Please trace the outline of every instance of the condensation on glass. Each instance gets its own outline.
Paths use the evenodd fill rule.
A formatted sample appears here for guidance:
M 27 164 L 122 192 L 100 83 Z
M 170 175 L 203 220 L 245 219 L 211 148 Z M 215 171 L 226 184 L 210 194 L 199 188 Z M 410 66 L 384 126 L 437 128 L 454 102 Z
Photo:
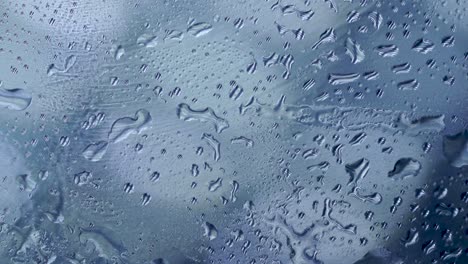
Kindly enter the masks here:
M 142 0 L 138 1 L 116 0 L 6 0 L 0 2 L 0 239 L 0 263 L 95 264 L 174 264 L 198 263 L 387 264 L 468 263 L 468 118 L 468 37 L 467 0 L 228 0 Z

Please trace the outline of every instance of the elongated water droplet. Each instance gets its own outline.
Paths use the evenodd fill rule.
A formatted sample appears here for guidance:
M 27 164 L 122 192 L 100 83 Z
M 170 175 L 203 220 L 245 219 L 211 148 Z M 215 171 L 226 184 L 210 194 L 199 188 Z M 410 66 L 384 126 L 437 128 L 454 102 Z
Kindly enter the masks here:
M 101 160 L 105 153 L 107 152 L 108 142 L 104 141 L 100 141 L 100 142 L 88 145 L 85 149 L 84 149 L 82 154 L 84 158 L 93 162 L 97 162 L 97 161 Z
M 387 44 L 389 45 L 380 45 L 375 48 L 375 49 L 380 56 L 385 57 L 393 57 L 397 55 L 399 51 L 399 49 L 396 45 L 392 44 Z
M 312 47 L 313 50 L 317 49 L 321 44 L 334 42 L 336 39 L 335 31 L 334 28 L 328 28 L 320 35 L 319 39 Z
M 360 74 L 358 73 L 348 73 L 344 74 L 340 73 L 332 73 L 334 74 L 329 74 L 328 80 L 330 84 L 334 85 L 338 85 L 350 83 L 356 81 L 360 78 Z
M 209 33 L 213 28 L 211 25 L 205 22 L 197 22 L 199 23 L 194 23 L 189 26 L 187 30 L 188 33 L 191 34 L 196 37 L 200 37 Z
M 158 43 L 157 38 L 157 37 L 152 35 L 146 34 L 142 34 L 144 35 L 139 36 L 137 40 L 137 44 L 141 46 L 143 46 L 147 48 L 151 48 L 156 47 Z
M 192 121 L 209 122 L 213 124 L 215 128 L 217 133 L 221 133 L 221 132 L 229 127 L 229 123 L 224 119 L 216 115 L 213 109 L 209 108 L 198 110 L 193 109 L 188 105 L 184 103 L 178 105 L 177 114 L 178 118 L 185 121 Z
M 202 140 L 205 140 L 210 147 L 212 148 L 213 152 L 213 159 L 218 162 L 221 157 L 220 147 L 221 145 L 219 141 L 210 134 L 204 133 L 202 136 Z
M 206 236 L 209 240 L 213 240 L 217 238 L 218 234 L 218 231 L 214 225 L 208 222 L 206 222 L 203 224 L 204 232 L 204 236 Z
M 419 87 L 419 82 L 415 79 L 409 79 L 411 80 L 406 80 L 398 83 L 397 86 L 399 90 L 417 90 Z
M 416 160 L 411 158 L 404 158 L 400 159 L 396 162 L 392 171 L 388 172 L 388 177 L 393 179 L 394 180 L 400 180 L 411 177 L 414 177 L 418 175 L 422 167 L 419 161 Z
M 356 184 L 362 179 L 366 176 L 370 168 L 369 165 L 370 163 L 368 159 L 363 158 L 353 163 L 347 164 L 346 163 L 345 169 L 347 173 L 348 173 L 350 177 L 348 183 L 348 185 L 352 183 Z
M 152 118 L 149 112 L 144 109 L 139 109 L 135 114 L 135 118 L 128 117 L 124 117 L 116 120 L 113 124 L 108 136 L 110 142 L 115 143 L 119 142 L 125 139 L 132 134 L 137 134 L 146 129 L 149 123 L 151 122 Z
M 426 54 L 433 50 L 435 45 L 434 44 L 434 43 L 426 39 L 421 39 L 423 38 L 416 40 L 412 47 L 412 49 L 420 53 L 425 54 Z
M 351 59 L 351 61 L 354 65 L 355 64 L 363 61 L 365 57 L 364 51 L 363 51 L 358 43 L 350 38 L 347 38 L 346 43 L 345 41 L 346 53 Z

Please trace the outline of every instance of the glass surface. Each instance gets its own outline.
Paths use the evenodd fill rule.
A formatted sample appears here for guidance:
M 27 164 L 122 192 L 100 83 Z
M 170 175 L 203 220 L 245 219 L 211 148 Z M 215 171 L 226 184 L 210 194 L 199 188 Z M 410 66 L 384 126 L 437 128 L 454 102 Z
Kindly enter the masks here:
M 94 264 L 285 263 L 302 264 L 389 264 L 468 263 L 468 81 L 468 0 L 201 0 L 2 0 L 0 6 L 0 263 Z

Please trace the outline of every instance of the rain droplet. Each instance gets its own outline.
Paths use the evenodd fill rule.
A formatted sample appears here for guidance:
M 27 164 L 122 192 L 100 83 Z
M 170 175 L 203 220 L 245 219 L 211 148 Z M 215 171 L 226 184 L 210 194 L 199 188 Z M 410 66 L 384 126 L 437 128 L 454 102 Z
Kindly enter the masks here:
M 350 83 L 356 81 L 360 78 L 360 74 L 358 73 L 351 73 L 343 74 L 339 73 L 335 73 L 333 74 L 329 74 L 328 80 L 331 85 L 338 85 Z
M 100 161 L 106 152 L 107 152 L 108 142 L 104 141 L 100 141 L 100 142 L 88 145 L 83 151 L 82 156 L 83 154 L 83 157 L 90 161 L 95 162 Z
M 25 90 L 18 88 L 14 88 L 16 89 L 0 89 L 0 107 L 3 108 L 19 111 L 24 110 L 30 105 L 32 100 L 32 96 L 27 92 Z
M 213 124 L 215 128 L 217 133 L 221 133 L 225 129 L 229 128 L 229 124 L 224 118 L 218 117 L 212 109 L 208 107 L 204 109 L 200 110 L 196 110 L 192 109 L 189 105 L 183 103 L 178 105 L 177 114 L 178 118 L 185 121 L 192 121 L 209 122 Z
M 416 40 L 412 47 L 412 49 L 420 53 L 425 54 L 426 54 L 433 50 L 435 45 L 430 41 L 429 40 L 420 38 L 421 39 Z
M 203 224 L 204 232 L 204 236 L 208 237 L 209 240 L 213 240 L 217 238 L 218 234 L 218 231 L 214 225 L 208 222 L 206 222 Z
M 117 119 L 113 124 L 109 133 L 109 141 L 112 143 L 116 143 L 126 139 L 129 135 L 133 134 L 137 134 L 146 129 L 152 118 L 149 112 L 144 109 L 139 109 L 135 114 L 134 118 L 129 117 L 125 117 Z
M 421 169 L 421 165 L 420 162 L 414 159 L 410 158 L 401 158 L 396 162 L 392 171 L 388 172 L 388 177 L 393 179 L 394 180 L 400 180 L 411 177 L 416 177 L 419 173 Z
M 188 33 L 196 37 L 200 37 L 209 33 L 213 28 L 211 25 L 205 22 L 197 22 L 199 23 L 194 23 L 190 24 L 187 30 Z
M 213 152 L 213 158 L 215 161 L 219 161 L 220 157 L 221 159 L 220 146 L 220 142 L 210 134 L 204 133 L 203 134 L 201 139 L 206 141 L 208 145 L 212 148 Z
M 327 43 L 331 43 L 335 41 L 336 39 L 335 31 L 334 28 L 328 28 L 320 35 L 319 39 L 312 47 L 313 50 L 317 49 L 321 44 Z
M 363 61 L 365 59 L 365 55 L 359 44 L 355 41 L 348 37 L 345 43 L 346 50 L 346 54 L 351 58 L 351 62 L 354 64 L 356 64 Z

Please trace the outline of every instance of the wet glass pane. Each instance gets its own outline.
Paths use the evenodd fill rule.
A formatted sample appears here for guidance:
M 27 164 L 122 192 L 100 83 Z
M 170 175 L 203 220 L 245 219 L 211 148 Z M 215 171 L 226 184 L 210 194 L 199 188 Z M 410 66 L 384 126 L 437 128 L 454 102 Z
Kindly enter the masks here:
M 0 0 L 0 263 L 95 264 L 283 263 L 304 264 L 389 264 L 468 263 L 468 85 L 468 0 L 210 0 L 204 1 L 182 0 Z

